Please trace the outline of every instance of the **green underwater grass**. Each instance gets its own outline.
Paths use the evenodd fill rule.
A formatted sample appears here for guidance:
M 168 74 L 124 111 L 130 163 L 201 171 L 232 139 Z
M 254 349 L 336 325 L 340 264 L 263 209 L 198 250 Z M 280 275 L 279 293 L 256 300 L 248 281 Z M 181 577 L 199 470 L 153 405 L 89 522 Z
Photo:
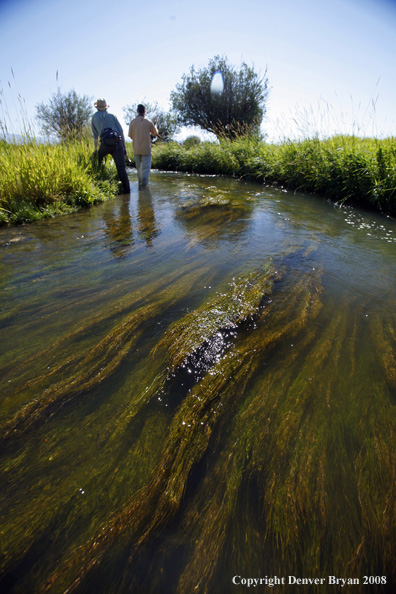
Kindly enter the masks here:
M 30 491 L 30 503 L 24 512 L 23 491 L 16 489 L 11 505 L 19 517 L 5 519 L 6 553 L 1 560 L 2 571 L 10 571 L 20 563 L 33 563 L 26 585 L 33 592 L 85 592 L 99 586 L 109 592 L 158 592 L 169 586 L 167 569 L 174 564 L 172 591 L 179 594 L 229 592 L 231 575 L 265 575 L 340 576 L 386 575 L 388 588 L 396 582 L 394 546 L 396 507 L 395 411 L 392 396 L 396 384 L 394 299 L 385 320 L 374 315 L 368 324 L 371 340 L 362 342 L 359 332 L 360 296 L 327 315 L 325 311 L 321 269 L 306 267 L 307 252 L 299 250 L 267 263 L 230 281 L 200 305 L 173 321 L 159 334 L 145 360 L 140 377 L 113 415 L 106 412 L 110 395 L 104 390 L 100 405 L 83 420 L 84 441 L 87 445 L 98 415 L 101 420 L 100 443 L 89 444 L 93 468 L 82 476 L 84 450 L 75 458 L 63 451 L 67 441 L 79 435 L 72 425 L 57 425 L 57 416 L 69 401 L 87 399 L 131 362 L 130 354 L 149 324 L 180 304 L 196 283 L 208 280 L 208 271 L 187 265 L 123 297 L 117 307 L 117 319 L 110 310 L 92 313 L 91 317 L 16 369 L 19 376 L 31 366 L 31 379 L 22 377 L 15 398 L 20 404 L 3 426 L 2 440 L 7 462 L 2 471 L 10 488 L 26 480 L 26 462 L 34 447 L 36 463 L 41 469 L 38 481 Z M 48 563 L 35 567 L 32 554 L 39 551 L 44 542 Z M 223 348 L 204 359 L 221 334 L 225 339 Z M 36 360 L 51 363 L 41 375 L 34 372 Z M 59 466 L 50 487 L 45 478 L 47 469 Z M 191 368 L 194 372 L 189 390 L 181 388 Z M 159 396 L 170 405 L 169 413 L 155 403 Z M 83 340 L 87 333 L 92 337 L 90 346 Z M 193 366 L 205 359 L 204 368 Z

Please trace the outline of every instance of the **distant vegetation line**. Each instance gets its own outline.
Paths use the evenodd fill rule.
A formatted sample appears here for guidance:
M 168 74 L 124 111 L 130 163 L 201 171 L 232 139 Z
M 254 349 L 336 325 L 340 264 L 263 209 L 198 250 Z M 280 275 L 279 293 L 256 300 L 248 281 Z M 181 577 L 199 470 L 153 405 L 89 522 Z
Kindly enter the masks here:
M 161 144 L 155 147 L 153 158 L 153 166 L 160 169 L 205 174 L 229 175 L 254 180 L 266 185 L 281 185 L 291 190 L 323 195 L 340 204 L 356 205 L 377 210 L 385 214 L 396 214 L 396 138 L 381 139 L 363 138 L 352 136 L 337 136 L 324 140 L 314 138 L 297 141 L 287 140 L 279 144 L 267 144 L 249 136 L 245 136 L 234 140 L 221 140 L 219 144 L 197 141 L 193 142 Z

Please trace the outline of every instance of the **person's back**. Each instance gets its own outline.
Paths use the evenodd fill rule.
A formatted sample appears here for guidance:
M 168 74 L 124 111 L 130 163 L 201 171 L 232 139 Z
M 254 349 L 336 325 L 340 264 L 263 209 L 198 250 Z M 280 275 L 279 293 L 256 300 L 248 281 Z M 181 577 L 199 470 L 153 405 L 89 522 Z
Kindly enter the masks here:
M 132 134 L 134 155 L 151 155 L 151 138 L 150 134 L 155 134 L 156 130 L 153 122 L 144 116 L 139 115 L 130 123 L 130 134 Z
M 105 128 L 111 128 L 115 130 L 122 135 L 123 131 L 121 126 L 118 120 L 114 115 L 109 113 L 106 111 L 97 111 L 92 117 L 91 125 L 94 137 L 99 138 L 102 132 Z
M 145 117 L 145 109 L 143 105 L 139 104 L 137 109 L 138 113 L 137 117 L 130 123 L 128 136 L 133 140 L 133 147 L 135 160 L 135 164 L 137 169 L 139 182 L 142 186 L 146 186 L 148 184 L 151 165 L 151 136 L 158 136 L 158 132 L 156 127 L 152 121 Z

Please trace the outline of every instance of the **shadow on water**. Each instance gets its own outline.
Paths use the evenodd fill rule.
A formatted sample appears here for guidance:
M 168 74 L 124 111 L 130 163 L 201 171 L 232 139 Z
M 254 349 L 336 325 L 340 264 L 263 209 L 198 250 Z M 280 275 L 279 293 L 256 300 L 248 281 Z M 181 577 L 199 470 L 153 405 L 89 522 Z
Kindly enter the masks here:
M 393 221 L 351 210 L 337 209 L 322 200 L 225 179 L 153 172 L 150 187 L 96 208 L 52 222 L 0 231 L 1 326 L 3 337 L 0 353 L 1 391 L 1 592 L 39 594 L 51 592 L 166 594 L 217 593 L 246 590 L 246 578 L 261 578 L 257 591 L 269 587 L 268 579 L 293 577 L 325 579 L 321 585 L 305 585 L 305 592 L 335 592 L 327 576 L 355 580 L 355 592 L 391 592 L 396 586 L 394 541 L 396 536 L 396 306 L 395 226 Z

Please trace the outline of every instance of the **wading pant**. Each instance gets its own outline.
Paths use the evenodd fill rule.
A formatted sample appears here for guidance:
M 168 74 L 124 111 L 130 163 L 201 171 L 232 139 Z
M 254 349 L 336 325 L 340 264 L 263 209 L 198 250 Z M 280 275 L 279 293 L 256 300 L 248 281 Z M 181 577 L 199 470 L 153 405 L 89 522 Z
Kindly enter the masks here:
M 149 178 L 151 166 L 151 162 L 152 158 L 151 155 L 140 155 L 134 154 L 135 165 L 137 170 L 139 183 L 143 186 L 146 186 L 149 182 Z
M 109 154 L 113 157 L 116 167 L 119 179 L 122 182 L 123 192 L 129 194 L 130 192 L 130 184 L 128 176 L 126 170 L 124 149 L 122 145 L 118 145 L 113 147 L 106 146 L 102 143 L 101 143 L 98 150 L 98 160 L 100 165 L 104 157 Z

